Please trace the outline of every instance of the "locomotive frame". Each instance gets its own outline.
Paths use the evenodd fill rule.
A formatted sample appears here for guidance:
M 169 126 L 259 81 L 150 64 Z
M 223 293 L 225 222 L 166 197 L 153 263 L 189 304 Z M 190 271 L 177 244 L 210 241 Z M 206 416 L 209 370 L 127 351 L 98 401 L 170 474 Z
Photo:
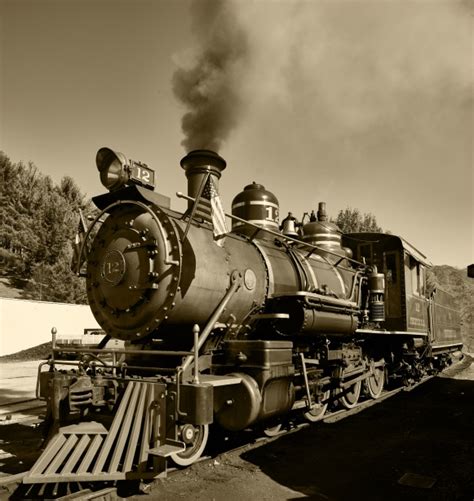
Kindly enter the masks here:
M 215 423 L 231 433 L 260 425 L 271 435 L 292 415 L 314 422 L 322 418 L 328 407 L 354 408 L 361 397 L 378 399 L 386 387 L 410 384 L 449 365 L 451 354 L 462 347 L 458 314 L 446 292 L 426 292 L 427 258 L 400 237 L 383 234 L 343 234 L 328 220 L 324 203 L 305 225 L 288 216 L 279 229 L 277 199 L 261 185 L 249 185 L 233 201 L 232 232 L 216 233 L 218 182 L 227 164 L 218 154 L 201 149 L 190 153 L 180 162 L 188 179 L 188 195 L 177 194 L 188 201 L 188 209 L 183 215 L 170 209 L 170 198 L 154 192 L 149 168 L 107 148 L 99 150 L 97 162 L 102 181 L 111 191 L 93 199 L 100 212 L 86 233 L 80 252 L 87 258 L 87 291 L 92 311 L 107 336 L 97 349 L 58 347 L 53 334 L 52 358 L 39 367 L 38 396 L 46 400 L 51 437 L 41 457 L 25 477 L 24 483 L 151 478 L 165 472 L 168 459 L 184 467 L 200 458 L 209 436 L 209 425 Z M 125 344 L 123 349 L 107 349 L 107 339 L 121 339 Z M 71 354 L 78 356 L 76 361 L 64 359 Z

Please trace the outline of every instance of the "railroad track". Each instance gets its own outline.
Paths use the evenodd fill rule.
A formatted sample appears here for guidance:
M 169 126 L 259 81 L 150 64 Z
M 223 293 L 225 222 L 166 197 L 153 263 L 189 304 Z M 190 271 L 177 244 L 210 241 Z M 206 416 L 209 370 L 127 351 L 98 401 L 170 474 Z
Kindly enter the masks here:
M 35 398 L 18 401 L 13 401 L 3 404 L 0 408 L 0 425 L 6 425 L 16 423 L 29 424 L 33 424 L 40 421 L 40 415 L 45 411 L 46 407 L 45 402 Z
M 22 484 L 22 479 L 28 472 L 26 471 L 15 475 L 0 477 L 0 490 L 6 491 L 10 495 L 14 493 L 18 499 L 53 499 L 65 501 L 92 501 L 96 500 L 105 501 L 113 501 L 117 499 L 117 488 L 108 486 L 93 492 L 89 487 L 84 487 L 79 483 L 57 483 L 27 486 Z M 284 436 L 295 433 L 313 424 L 308 422 L 292 422 L 288 428 L 282 428 L 280 432 L 271 437 L 251 432 L 238 439 L 239 443 L 235 446 L 235 441 L 229 440 L 230 446 L 222 447 L 224 440 L 217 447 L 212 455 L 203 456 L 197 462 L 204 463 L 213 461 L 223 454 L 232 455 L 239 454 L 270 443 Z M 410 387 L 403 387 L 384 392 L 378 399 L 362 401 L 351 409 L 343 409 L 328 413 L 322 416 L 317 422 L 334 423 L 379 403 L 402 391 L 411 391 L 433 377 L 429 376 Z M 17 404 L 18 409 L 37 409 L 41 407 L 33 401 L 26 401 Z M 170 467 L 167 474 L 175 476 L 186 473 L 186 469 Z
M 74 486 L 56 483 L 30 486 L 22 486 L 36 489 L 33 497 L 29 496 L 30 499 L 59 499 L 65 501 L 73 500 L 78 501 L 91 501 L 95 500 L 112 501 L 117 499 L 117 488 L 108 486 L 96 491 L 83 487 L 78 482 Z M 219 456 L 224 454 L 229 455 L 240 454 L 275 441 L 284 436 L 293 434 L 315 423 L 292 421 L 287 428 L 283 428 L 273 436 L 258 435 L 254 432 L 245 435 L 236 446 L 232 440 L 227 441 L 230 445 L 222 448 L 222 443 L 214 450 L 212 455 L 203 456 L 198 460 L 200 464 L 217 460 Z M 341 409 L 326 413 L 318 419 L 316 423 L 323 422 L 329 424 L 335 423 L 380 403 L 401 392 L 410 392 L 436 376 L 425 376 L 422 380 L 409 386 L 405 386 L 385 391 L 378 399 L 369 399 L 362 401 L 350 409 Z M 6 490 L 11 493 L 17 488 L 21 488 L 20 484 L 27 472 L 14 475 L 0 477 L 0 489 Z M 473 363 L 474 359 L 467 354 L 463 359 L 446 369 L 441 375 L 447 377 L 451 374 L 460 372 Z M 174 476 L 186 473 L 186 469 L 174 468 L 168 468 L 168 474 Z M 18 404 L 20 406 L 29 403 L 29 409 L 38 409 L 42 406 L 33 401 L 26 401 Z M 61 492 L 65 489 L 70 491 L 61 496 Z M 23 499 L 27 497 L 19 497 Z

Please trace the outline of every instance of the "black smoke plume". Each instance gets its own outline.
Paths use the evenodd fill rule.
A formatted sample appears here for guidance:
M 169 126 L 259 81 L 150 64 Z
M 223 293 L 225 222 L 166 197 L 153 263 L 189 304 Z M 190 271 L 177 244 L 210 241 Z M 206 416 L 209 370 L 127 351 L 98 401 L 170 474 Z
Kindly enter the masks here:
M 245 32 L 239 25 L 233 10 L 233 3 L 220 0 L 196 0 L 192 7 L 193 23 L 193 30 L 199 44 L 197 58 L 191 68 L 177 68 L 172 81 L 174 95 L 186 106 L 187 110 L 182 119 L 182 129 L 185 135 L 182 144 L 187 151 L 203 148 L 219 151 L 221 144 L 237 124 L 242 111 L 243 103 L 239 96 L 239 85 L 242 73 L 240 69 L 247 56 L 248 46 Z

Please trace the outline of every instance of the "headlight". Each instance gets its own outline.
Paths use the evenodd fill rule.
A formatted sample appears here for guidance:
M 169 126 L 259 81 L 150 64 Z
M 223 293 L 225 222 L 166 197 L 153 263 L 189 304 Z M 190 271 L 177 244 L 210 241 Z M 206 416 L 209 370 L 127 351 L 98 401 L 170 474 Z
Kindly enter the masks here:
M 98 150 L 96 157 L 96 164 L 99 171 L 102 184 L 110 191 L 114 191 L 124 186 L 131 184 L 136 184 L 153 190 L 155 186 L 154 171 L 145 164 L 140 162 L 129 159 L 123 154 L 105 147 Z

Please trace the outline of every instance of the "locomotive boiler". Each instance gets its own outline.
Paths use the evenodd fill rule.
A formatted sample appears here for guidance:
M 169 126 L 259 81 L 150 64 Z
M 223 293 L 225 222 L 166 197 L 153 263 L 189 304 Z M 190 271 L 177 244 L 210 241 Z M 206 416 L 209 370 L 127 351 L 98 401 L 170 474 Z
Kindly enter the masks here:
M 188 182 L 187 195 L 177 193 L 189 203 L 184 214 L 171 209 L 169 198 L 154 191 L 154 173 L 148 166 L 107 148 L 101 148 L 96 159 L 102 182 L 109 192 L 92 199 L 99 211 L 83 240 L 76 272 L 85 276 L 90 308 L 107 336 L 97 349 L 54 348 L 48 371 L 40 372 L 40 395 L 46 399 L 54 436 L 38 467 L 25 478 L 26 482 L 143 477 L 156 475 L 169 458 L 182 467 L 195 461 L 203 454 L 211 423 L 233 433 L 258 425 L 271 435 L 292 415 L 315 422 L 331 407 L 353 408 L 361 398 L 378 398 L 387 385 L 408 384 L 449 363 L 449 354 L 461 347 L 458 314 L 442 293 L 427 292 L 424 270 L 429 264 L 423 255 L 398 236 L 379 234 L 343 235 L 328 218 L 325 202 L 299 222 L 291 213 L 280 224 L 278 199 L 261 184 L 250 183 L 233 199 L 230 232 L 220 200 L 219 182 L 227 163 L 218 154 L 205 150 L 192 151 L 180 161 Z M 107 348 L 108 339 L 122 340 L 123 348 Z M 75 352 L 79 360 L 64 362 L 64 355 Z

